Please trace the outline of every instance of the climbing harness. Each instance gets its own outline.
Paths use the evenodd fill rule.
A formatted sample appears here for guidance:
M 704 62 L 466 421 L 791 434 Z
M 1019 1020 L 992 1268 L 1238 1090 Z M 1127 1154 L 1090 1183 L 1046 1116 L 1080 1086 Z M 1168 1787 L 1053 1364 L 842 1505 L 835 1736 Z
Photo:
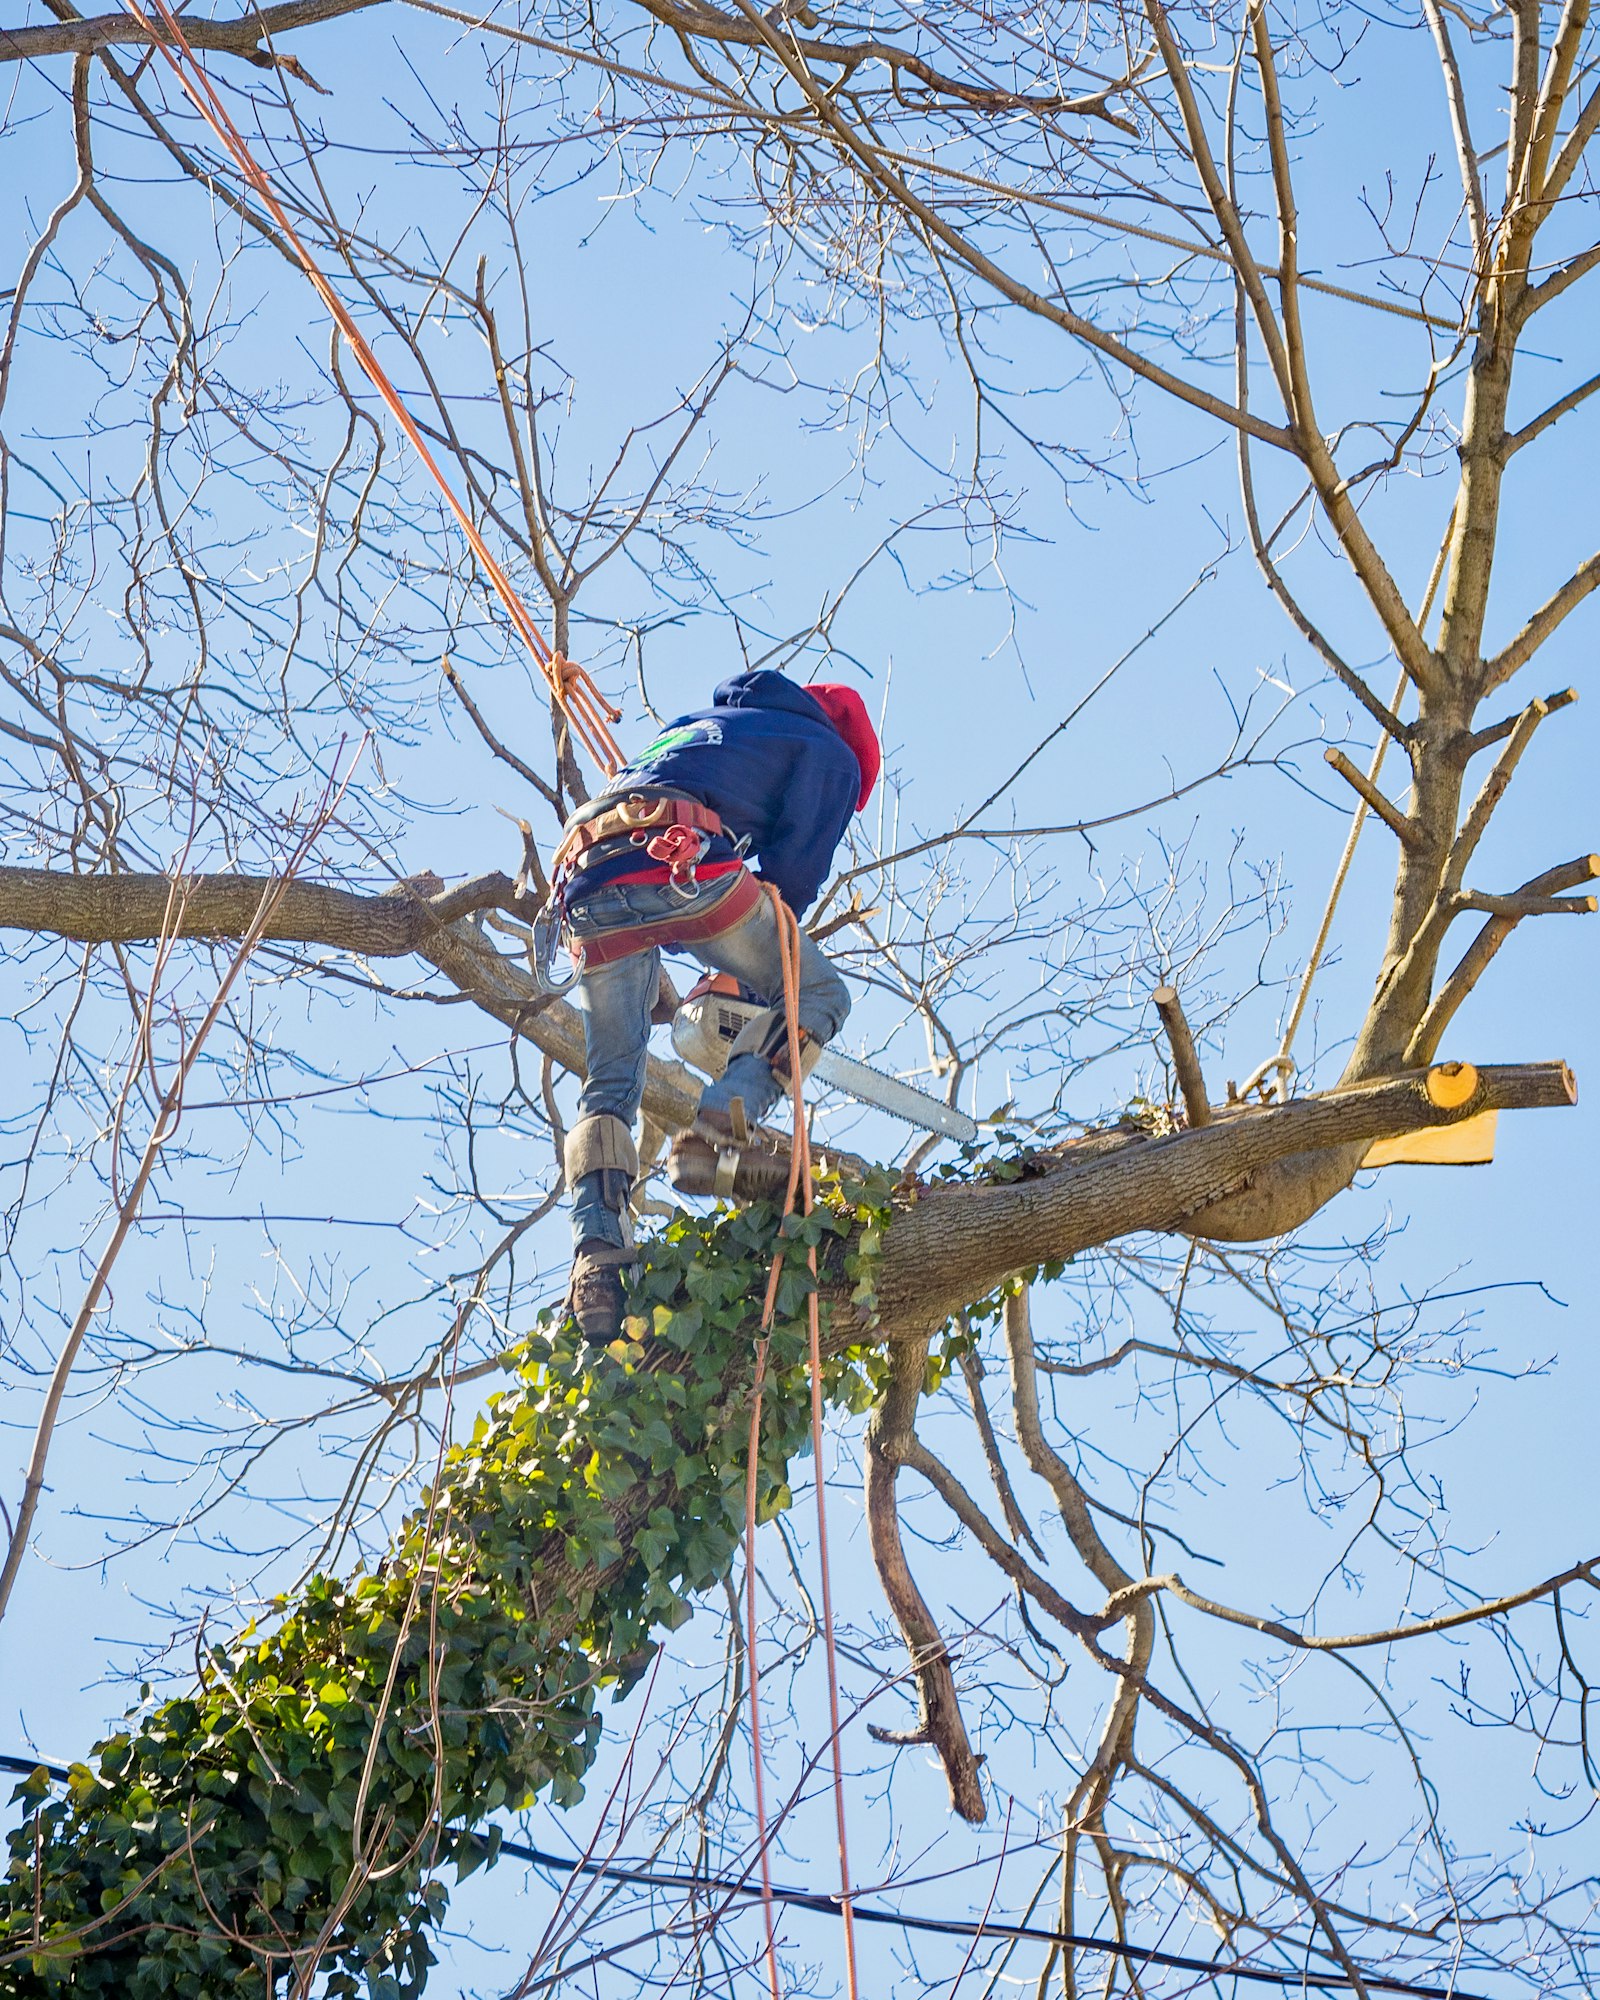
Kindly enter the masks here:
M 587 864 L 597 846 L 627 836 L 631 844 L 642 848 L 651 858 L 669 866 L 674 886 L 694 885 L 695 868 L 714 838 L 727 832 L 718 813 L 695 800 L 662 793 L 638 791 L 576 823 L 569 824 L 552 858 L 552 873 L 569 877 Z

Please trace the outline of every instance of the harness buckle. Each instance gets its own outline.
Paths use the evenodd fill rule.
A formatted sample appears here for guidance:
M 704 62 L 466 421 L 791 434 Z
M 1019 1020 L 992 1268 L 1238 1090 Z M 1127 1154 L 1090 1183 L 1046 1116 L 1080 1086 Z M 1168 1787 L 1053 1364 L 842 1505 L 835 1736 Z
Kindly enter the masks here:
M 669 867 L 672 888 L 693 893 L 697 885 L 695 874 L 697 865 L 709 847 L 709 836 L 701 830 L 677 822 L 643 843 L 647 855 Z M 637 842 L 641 837 L 636 833 L 633 837 Z
M 614 809 L 625 827 L 631 830 L 651 827 L 658 824 L 664 815 L 672 810 L 670 801 L 635 793 L 621 800 Z

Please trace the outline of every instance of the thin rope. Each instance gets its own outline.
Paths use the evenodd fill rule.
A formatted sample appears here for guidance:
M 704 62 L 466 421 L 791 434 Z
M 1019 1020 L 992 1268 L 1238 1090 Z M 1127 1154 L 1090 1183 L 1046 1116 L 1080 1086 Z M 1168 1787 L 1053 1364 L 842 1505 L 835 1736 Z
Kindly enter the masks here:
M 747 1671 L 761 1893 L 765 1930 L 765 1956 L 771 2000 L 782 2000 L 776 1956 L 774 1897 L 771 1875 L 760 1714 L 755 1548 L 758 1494 L 757 1489 L 760 1429 L 767 1358 L 770 1342 L 770 1308 L 763 1318 L 761 1336 L 757 1345 L 751 1411 L 746 1486 L 745 1580 Z
M 1342 894 L 1370 808 L 1362 797 L 1354 811 L 1346 842 L 1332 882 L 1322 918 L 1277 1055 L 1258 1074 L 1277 1069 L 1279 1101 L 1287 1096 L 1287 1080 L 1293 1069 L 1291 1052 L 1329 937 Z M 1453 508 L 1432 569 L 1417 623 L 1419 633 L 1425 630 L 1444 571 L 1456 521 Z M 1367 775 L 1369 784 L 1376 788 L 1391 740 L 1387 730 L 1382 730 Z M 1397 716 L 1405 695 L 1408 677 L 1402 668 L 1390 706 L 1390 713 Z
M 192 48 L 168 0 L 148 0 L 160 25 L 160 32 L 140 0 L 122 0 L 126 12 L 144 29 L 188 98 L 233 159 L 243 177 L 264 204 L 362 368 L 437 485 L 515 628 L 548 684 L 552 698 L 571 731 L 601 770 L 613 776 L 625 761 L 608 725 L 621 720 L 621 711 L 608 704 L 585 669 L 549 646 L 511 581 L 434 458 L 419 429 L 347 307 L 302 242 L 264 172 Z
M 842 1752 L 842 1731 L 824 1488 L 822 1377 L 817 1255 L 814 1244 L 808 1247 L 807 1263 L 812 1280 L 808 1303 L 811 1428 L 816 1488 L 823 1630 L 829 1691 L 830 1743 L 841 1886 L 839 1904 L 843 1927 L 848 2000 L 857 2000 L 858 1988 Z M 767 1927 L 768 1976 L 773 2000 L 780 2000 L 773 1941 L 773 1914 L 760 1751 L 754 1563 L 757 1462 L 762 1387 L 783 1264 L 781 1245 L 769 1272 L 758 1343 L 747 1475 L 746 1568 L 747 1638 L 758 1829 L 762 1866 L 762 1895 Z M 798 1003 L 800 980 L 800 937 L 798 920 L 772 885 L 765 885 L 778 930 L 793 1107 L 793 1133 L 784 1206 L 785 1220 L 799 1207 L 803 1217 L 811 1213 L 813 1201 L 808 1117 L 804 1100 Z

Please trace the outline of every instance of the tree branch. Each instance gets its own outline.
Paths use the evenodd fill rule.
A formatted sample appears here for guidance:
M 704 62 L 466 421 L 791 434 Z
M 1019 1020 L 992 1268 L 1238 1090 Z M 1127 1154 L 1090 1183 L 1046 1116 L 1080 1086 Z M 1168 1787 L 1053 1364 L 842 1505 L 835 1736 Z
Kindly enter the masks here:
M 1516 915 L 1496 915 L 1483 926 L 1433 998 L 1406 1051 L 1407 1063 L 1423 1063 L 1433 1060 L 1445 1030 L 1521 918 Z M 1580 886 L 1584 882 L 1600 878 L 1600 855 L 1586 854 L 1554 868 L 1525 884 L 1518 896 L 1543 898 Z
M 195 50 L 237 55 L 261 67 L 275 67 L 277 59 L 260 45 L 278 36 L 380 5 L 386 0 L 279 0 L 279 4 L 259 7 L 242 16 L 217 21 L 186 15 L 184 35 Z M 166 38 L 151 34 L 142 23 L 122 10 L 100 16 L 17 28 L 0 28 L 0 62 L 43 59 L 54 55 L 90 53 L 119 44 L 145 47 Z
M 1099 353 L 1182 402 L 1283 450 L 1296 450 L 1290 431 L 1249 415 L 1168 370 L 1065 306 L 1058 306 L 1006 272 L 913 192 L 906 180 L 888 164 L 886 154 L 851 126 L 799 59 L 748 0 L 736 0 L 741 12 L 758 27 L 763 41 L 784 66 L 842 150 L 899 205 L 971 271 L 1010 302 L 1064 330 Z
M 1160 1592 L 1170 1595 L 1192 1609 L 1231 1624 L 1246 1627 L 1299 1650 L 1336 1652 L 1393 1644 L 1411 1638 L 1439 1633 L 1499 1616 L 1579 1582 L 1594 1583 L 1600 1570 L 1600 1558 L 1590 1558 L 1523 1590 L 1474 1606 L 1384 1630 L 1333 1636 L 1307 1635 L 1275 1620 L 1227 1606 L 1189 1589 L 1177 1575 L 1146 1578 L 1109 1599 L 1100 1617 L 1108 1624 L 1125 1614 L 1129 1602 Z
M 1463 763 L 1469 762 L 1484 750 L 1508 738 L 1519 725 L 1523 713 L 1519 711 L 1462 739 L 1457 746 L 1457 753 Z M 1570 688 L 1554 692 L 1543 699 L 1546 714 L 1553 714 L 1575 703 L 1579 698 L 1578 690 Z
M 944 1187 L 923 1194 L 887 1231 L 878 1281 L 878 1309 L 885 1326 L 905 1333 L 936 1324 L 1016 1272 L 1145 1230 L 1173 1231 L 1225 1240 L 1259 1240 L 1297 1226 L 1351 1180 L 1370 1141 L 1458 1121 L 1488 1110 L 1563 1108 L 1576 1102 L 1576 1083 L 1564 1062 L 1483 1067 L 1462 1103 L 1442 1106 L 1430 1097 L 1429 1082 L 1439 1071 L 1417 1071 L 1220 1117 L 1202 1129 L 1155 1139 L 1130 1134 L 1108 1155 L 1105 1134 L 1093 1134 L 1094 1156 L 1078 1164 L 1067 1149 L 1058 1168 L 1036 1179 L 1001 1185 Z
M 222 874 L 188 877 L 169 935 L 193 939 L 243 937 L 271 889 L 281 889 L 266 918 L 263 940 L 317 944 L 367 957 L 395 957 L 412 953 L 436 927 L 487 907 L 516 909 L 512 879 L 496 871 L 445 892 L 436 877 L 420 877 L 385 894 L 369 895 L 297 880 L 283 884 L 275 877 Z M 52 870 L 0 867 L 0 927 L 54 934 L 91 944 L 149 941 L 161 937 L 173 879 L 165 874 L 72 875 Z
M 1193 1129 L 1211 1123 L 1211 1111 L 1203 1074 L 1191 1032 L 1176 989 L 1163 984 L 1151 997 L 1167 1036 L 1189 1127 Z
M 1600 388 L 1600 373 L 1592 376 L 1562 397 L 1520 429 L 1506 438 L 1504 444 L 1504 455 L 1508 459 L 1532 442 L 1546 430 L 1579 406 Z
M 520 909 L 511 879 L 496 872 L 445 892 L 434 877 L 420 877 L 381 896 L 295 881 L 289 884 L 270 914 L 264 940 L 317 945 L 370 959 L 416 954 L 428 961 L 474 1003 L 576 1075 L 585 1071 L 582 1019 L 569 1004 L 552 998 L 515 960 L 497 952 L 463 915 L 484 908 Z M 129 943 L 160 937 L 172 882 L 166 875 L 75 876 L 47 870 L 0 868 L 0 929 L 20 929 L 93 943 Z M 190 938 L 243 936 L 274 878 L 214 874 L 189 880 L 173 935 Z M 679 1130 L 693 1121 L 700 1082 L 682 1065 L 650 1058 L 643 1108 L 664 1130 Z
M 1511 780 L 1516 767 L 1549 708 L 1542 699 L 1535 698 L 1513 721 L 1504 745 L 1452 843 L 1441 878 L 1441 894 L 1448 896 L 1460 889 L 1468 867 Z
M 1534 656 L 1571 612 L 1600 585 L 1600 553 L 1586 561 L 1529 619 L 1517 636 L 1497 655 L 1485 664 L 1482 691 L 1484 697 L 1503 684 Z
M 1419 844 L 1420 836 L 1417 828 L 1353 762 L 1344 752 L 1334 746 L 1324 752 L 1325 761 L 1347 781 L 1371 810 L 1394 832 L 1404 845 L 1414 847 Z
M 983 1823 L 986 1808 L 978 1773 L 983 1758 L 974 1754 L 965 1728 L 947 1646 L 911 1574 L 904 1552 L 896 1492 L 897 1475 L 906 1443 L 914 1437 L 915 1416 L 928 1352 L 927 1338 L 897 1345 L 891 1354 L 888 1386 L 869 1423 L 866 1434 L 865 1505 L 869 1543 L 884 1593 L 907 1646 L 918 1690 L 919 1712 L 916 1736 L 906 1740 L 926 1741 L 937 1750 L 947 1776 L 953 1808 L 971 1824 Z

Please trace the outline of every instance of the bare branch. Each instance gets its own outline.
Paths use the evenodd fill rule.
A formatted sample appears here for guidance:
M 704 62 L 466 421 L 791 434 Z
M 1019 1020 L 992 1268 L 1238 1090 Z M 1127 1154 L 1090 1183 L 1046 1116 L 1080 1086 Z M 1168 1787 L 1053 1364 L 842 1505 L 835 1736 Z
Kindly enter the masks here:
M 1485 663 L 1481 685 L 1486 696 L 1502 685 L 1531 660 L 1565 620 L 1600 584 L 1600 553 L 1586 561 L 1528 620 L 1516 637 L 1497 655 Z
M 1600 1570 L 1600 1557 L 1583 1560 L 1563 1571 L 1525 1589 L 1477 1605 L 1384 1630 L 1333 1636 L 1300 1633 L 1279 1621 L 1224 1605 L 1189 1589 L 1176 1575 L 1146 1578 L 1109 1599 L 1101 1615 L 1108 1624 L 1125 1614 L 1128 1601 L 1157 1593 L 1170 1594 L 1189 1607 L 1227 1623 L 1244 1626 L 1298 1650 L 1336 1652 L 1391 1645 L 1491 1619 L 1551 1595 L 1575 1582 L 1594 1582 Z
M 1499 915 L 1483 926 L 1433 998 L 1407 1050 L 1407 1062 L 1431 1061 L 1448 1026 L 1519 921 L 1518 915 Z M 1543 899 L 1600 877 L 1600 855 L 1587 854 L 1554 868 L 1524 884 L 1519 896 Z
M 1193 1129 L 1211 1123 L 1211 1110 L 1200 1063 L 1191 1032 L 1176 989 L 1168 984 L 1155 989 L 1152 1000 L 1166 1032 L 1189 1126 Z
M 1504 447 L 1505 457 L 1510 458 L 1579 406 L 1600 387 L 1600 374 L 1596 374 L 1559 399 L 1539 415 L 1507 438 Z
M 1347 781 L 1369 808 L 1380 817 L 1406 846 L 1417 847 L 1420 843 L 1420 831 L 1353 762 L 1344 752 L 1336 747 L 1330 747 L 1324 751 L 1325 761 Z
M 1444 72 L 1459 171 L 1470 223 L 1475 270 L 1481 273 L 1489 267 L 1489 232 L 1480 177 L 1480 164 L 1472 140 L 1462 76 L 1446 22 L 1437 0 L 1424 0 L 1424 8 Z
M 1513 920 L 1542 915 L 1593 914 L 1598 906 L 1596 896 L 1570 897 L 1522 893 L 1500 894 L 1466 891 L 1457 896 L 1455 903 L 1458 910 L 1478 912 Z
M 1472 857 L 1478 847 L 1522 757 L 1539 724 L 1549 712 L 1543 700 L 1535 698 L 1514 721 L 1504 745 L 1452 843 L 1441 879 L 1441 894 L 1450 895 L 1461 886 Z
M 883 1590 L 909 1651 L 920 1703 L 916 1739 L 936 1748 L 947 1776 L 953 1808 L 968 1822 L 981 1825 L 987 1813 L 978 1771 L 983 1759 L 973 1753 L 963 1719 L 947 1647 L 909 1569 L 904 1552 L 896 1490 L 897 1475 L 906 1444 L 912 1439 L 928 1351 L 928 1341 L 903 1343 L 892 1352 L 888 1386 L 869 1423 L 866 1438 L 865 1504 L 869 1542 Z
M 1520 724 L 1521 711 L 1466 737 L 1459 746 L 1459 754 L 1464 762 L 1469 762 L 1484 750 L 1506 740 Z M 1543 698 L 1546 714 L 1553 714 L 1575 703 L 1579 698 L 1578 690 L 1568 687 Z

